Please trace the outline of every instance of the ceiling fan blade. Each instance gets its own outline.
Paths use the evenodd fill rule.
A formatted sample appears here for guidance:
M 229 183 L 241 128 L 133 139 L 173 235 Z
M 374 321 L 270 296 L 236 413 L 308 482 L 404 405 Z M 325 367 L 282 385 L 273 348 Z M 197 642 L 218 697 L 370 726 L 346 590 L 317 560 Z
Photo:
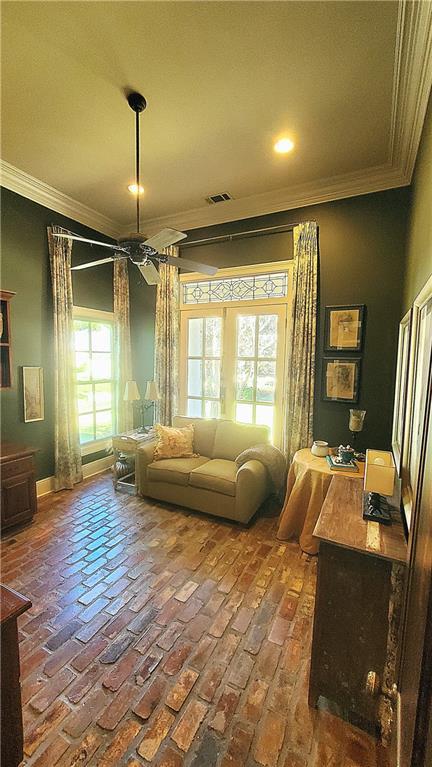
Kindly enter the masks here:
M 159 251 L 187 237 L 186 234 L 171 228 L 165 228 L 155 235 L 146 240 L 144 244 L 149 246 Z
M 209 265 L 200 263 L 185 259 L 181 257 L 176 257 L 166 256 L 166 262 L 171 265 L 178 267 L 179 269 L 183 269 L 187 271 L 196 272 L 209 275 L 215 275 L 219 268 Z
M 54 234 L 53 236 L 66 239 L 88 243 L 97 245 L 108 248 L 114 250 L 119 250 L 123 252 L 127 252 L 119 246 L 106 243 L 86 238 L 76 235 L 72 235 L 60 233 L 58 234 Z
M 110 257 L 96 261 L 90 262 L 75 266 L 71 267 L 71 270 L 78 270 L 85 269 L 102 264 L 110 262 L 116 261 L 117 259 L 113 257 Z
M 155 266 L 152 262 L 148 261 L 147 263 L 143 264 L 137 264 L 140 271 L 146 281 L 148 285 L 155 285 L 160 283 L 161 281 L 158 271 Z

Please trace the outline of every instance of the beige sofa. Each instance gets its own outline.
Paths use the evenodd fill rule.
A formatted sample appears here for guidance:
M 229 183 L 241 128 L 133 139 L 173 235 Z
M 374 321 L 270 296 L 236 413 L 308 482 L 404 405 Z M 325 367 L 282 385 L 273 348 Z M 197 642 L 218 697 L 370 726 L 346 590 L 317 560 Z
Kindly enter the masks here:
M 154 442 L 147 443 L 138 449 L 136 465 L 139 494 L 222 517 L 245 523 L 249 521 L 270 492 L 266 469 L 260 461 L 250 460 L 239 468 L 234 461 L 242 451 L 257 444 L 269 442 L 269 432 L 266 426 L 244 425 L 225 420 L 178 417 L 174 419 L 173 426 L 180 427 L 192 423 L 194 427 L 194 450 L 199 457 L 153 460 Z

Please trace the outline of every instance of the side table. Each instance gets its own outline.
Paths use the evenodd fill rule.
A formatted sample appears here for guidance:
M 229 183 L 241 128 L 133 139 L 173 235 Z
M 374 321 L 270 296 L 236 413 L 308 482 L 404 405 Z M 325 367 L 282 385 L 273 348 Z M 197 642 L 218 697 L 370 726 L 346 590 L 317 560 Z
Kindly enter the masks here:
M 137 490 L 136 486 L 135 471 L 135 459 L 137 450 L 140 445 L 153 440 L 155 436 L 153 431 L 144 432 L 137 430 L 133 430 L 112 437 L 112 443 L 114 459 L 113 468 L 113 479 L 114 489 L 131 494 L 136 494 Z
M 288 474 L 286 495 L 280 519 L 277 538 L 281 540 L 288 540 L 292 538 L 298 538 L 302 550 L 307 554 L 314 555 L 318 553 L 319 543 L 318 539 L 314 537 L 313 532 L 332 479 L 336 475 L 345 478 L 357 478 L 362 482 L 364 475 L 364 463 L 358 463 L 359 472 L 337 472 L 330 469 L 325 458 L 313 456 L 309 447 L 296 452 Z

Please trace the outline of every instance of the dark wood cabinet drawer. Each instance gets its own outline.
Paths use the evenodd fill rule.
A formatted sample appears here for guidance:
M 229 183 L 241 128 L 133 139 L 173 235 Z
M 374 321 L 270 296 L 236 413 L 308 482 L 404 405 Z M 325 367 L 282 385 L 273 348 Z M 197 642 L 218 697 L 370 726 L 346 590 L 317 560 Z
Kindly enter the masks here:
M 28 472 L 34 472 L 34 465 L 33 456 L 18 459 L 8 462 L 4 463 L 1 467 L 1 477 L 2 481 L 15 476 Z

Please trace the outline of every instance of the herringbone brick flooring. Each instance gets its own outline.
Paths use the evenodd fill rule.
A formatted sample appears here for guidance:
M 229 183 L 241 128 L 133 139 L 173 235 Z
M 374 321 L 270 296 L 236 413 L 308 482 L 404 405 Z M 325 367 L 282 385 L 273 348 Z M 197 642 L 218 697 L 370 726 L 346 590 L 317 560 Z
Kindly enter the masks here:
M 2 543 L 2 580 L 32 599 L 34 607 L 19 620 L 26 765 L 55 767 L 103 767 L 151 765 L 162 767 L 383 767 L 386 756 L 370 737 L 324 711 L 311 711 L 306 704 L 316 561 L 302 554 L 296 544 L 282 544 L 275 539 L 276 519 L 259 518 L 247 529 L 207 517 L 113 492 L 110 475 L 103 475 L 73 490 L 44 498 L 32 526 L 8 537 Z

